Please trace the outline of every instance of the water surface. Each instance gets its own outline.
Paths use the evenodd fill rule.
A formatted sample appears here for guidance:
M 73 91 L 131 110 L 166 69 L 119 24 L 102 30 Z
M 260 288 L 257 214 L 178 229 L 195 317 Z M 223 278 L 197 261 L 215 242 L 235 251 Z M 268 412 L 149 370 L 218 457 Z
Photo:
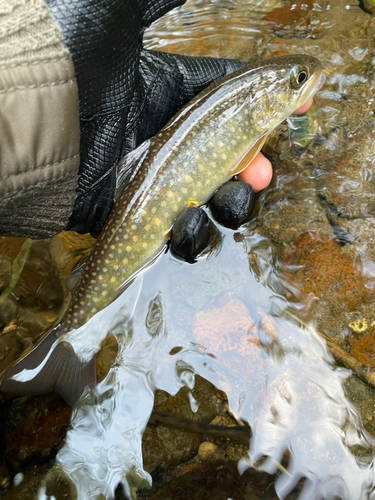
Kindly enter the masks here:
M 143 488 L 153 479 L 165 496 L 177 480 L 188 491 L 187 471 L 198 471 L 203 464 L 195 458 L 199 443 L 212 437 L 189 441 L 184 434 L 172 433 L 170 457 L 174 457 L 182 435 L 186 437 L 178 460 L 167 457 L 167 439 L 155 441 L 146 427 L 154 406 L 177 418 L 209 423 L 222 414 L 221 403 L 226 397 L 233 425 L 248 422 L 252 433 L 248 450 L 240 448 L 225 467 L 237 462 L 241 474 L 249 468 L 268 472 L 272 490 L 265 485 L 234 498 L 284 498 L 295 488 L 295 498 L 308 499 L 335 498 L 354 500 L 375 498 L 373 469 L 374 439 L 371 435 L 375 400 L 372 390 L 356 379 L 346 380 L 351 373 L 334 359 L 319 332 L 330 338 L 344 353 L 372 369 L 375 339 L 372 291 L 374 287 L 374 184 L 373 19 L 355 4 L 339 0 L 301 3 L 240 1 L 191 1 L 154 24 L 145 34 L 145 47 L 183 54 L 238 58 L 245 61 L 288 53 L 307 53 L 321 58 L 328 80 L 316 98 L 317 136 L 307 148 L 280 161 L 279 156 L 288 146 L 284 125 L 270 137 L 267 150 L 275 159 L 275 176 L 269 188 L 260 194 L 251 221 L 235 231 L 218 226 L 215 242 L 193 266 L 179 260 L 167 253 L 112 304 L 64 339 L 86 360 L 102 345 L 102 378 L 94 392 L 87 391 L 74 409 L 66 439 L 57 453 L 53 474 L 64 474 L 76 487 L 78 499 L 111 498 L 120 482 L 128 496 L 157 499 L 158 493 Z M 17 330 L 23 348 L 36 340 L 27 329 L 27 335 Z M 10 335 L 11 318 L 4 318 L 4 334 Z M 176 404 L 171 411 L 169 395 L 177 395 Z M 203 379 L 212 383 L 211 389 L 201 389 Z M 20 314 L 25 329 L 26 302 Z M 60 305 L 66 295 L 64 286 L 60 289 Z M 142 435 L 154 453 L 142 446 Z M 42 486 L 39 498 L 45 498 L 46 486 Z M 160 480 L 160 467 L 167 471 Z M 203 490 L 195 498 L 205 498 Z M 225 445 L 219 439 L 218 450 Z M 165 427 L 154 432 L 166 433 Z

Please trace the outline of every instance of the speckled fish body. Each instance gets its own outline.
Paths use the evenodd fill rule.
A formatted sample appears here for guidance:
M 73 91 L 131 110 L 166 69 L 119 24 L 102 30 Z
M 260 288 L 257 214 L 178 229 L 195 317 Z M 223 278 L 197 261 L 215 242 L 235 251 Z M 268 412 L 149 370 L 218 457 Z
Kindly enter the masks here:
M 235 72 L 210 87 L 179 112 L 151 142 L 141 166 L 117 201 L 91 255 L 76 301 L 67 319 L 73 327 L 81 325 L 111 301 L 120 287 L 157 254 L 166 243 L 166 238 L 175 218 L 193 201 L 204 203 L 217 188 L 248 164 L 248 153 L 255 149 L 252 156 L 258 152 L 257 144 L 298 107 L 308 100 L 320 85 L 321 75 L 320 63 L 314 58 L 306 56 L 288 56 L 273 59 L 246 67 Z M 304 86 L 297 89 L 290 89 L 290 74 L 296 66 L 306 68 L 309 77 Z
M 191 201 L 204 203 L 220 185 L 247 166 L 259 150 L 268 134 L 288 116 L 310 98 L 324 82 L 320 64 L 316 59 L 308 56 L 297 55 L 271 59 L 244 67 L 209 87 L 186 106 L 143 149 L 141 164 L 130 177 L 128 185 L 118 197 L 102 232 L 87 263 L 82 281 L 71 306 L 61 324 L 55 331 L 56 336 L 83 325 L 98 311 L 107 306 L 119 294 L 119 289 L 162 251 L 175 217 L 185 209 Z M 301 71 L 306 72 L 306 79 L 301 83 L 296 80 L 300 77 Z

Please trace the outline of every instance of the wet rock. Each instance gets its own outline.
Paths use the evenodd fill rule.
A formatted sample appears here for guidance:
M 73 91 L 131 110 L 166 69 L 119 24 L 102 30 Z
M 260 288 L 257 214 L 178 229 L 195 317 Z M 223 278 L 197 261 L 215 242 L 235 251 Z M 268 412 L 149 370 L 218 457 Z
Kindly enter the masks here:
M 275 244 L 284 246 L 308 231 L 317 231 L 328 235 L 332 235 L 332 229 L 317 195 L 315 182 L 308 161 L 303 171 L 294 158 L 286 158 L 283 162 L 275 155 L 276 170 L 269 189 L 257 200 L 256 208 L 259 212 L 258 221 L 264 233 Z
M 15 335 L 13 330 L 6 332 L 0 335 L 0 374 L 7 368 L 11 365 L 14 360 L 21 354 L 22 350 L 22 345 L 20 339 Z
M 72 481 L 64 474 L 62 472 L 58 466 L 54 466 L 45 476 L 42 480 L 40 484 L 40 490 L 44 492 L 47 499 L 54 499 L 75 500 L 77 497 L 77 492 L 75 487 Z
M 373 14 L 375 11 L 375 4 L 370 0 L 360 0 L 360 5 L 363 10 L 371 14 Z
M 198 456 L 201 461 L 206 461 L 211 459 L 218 450 L 218 446 L 213 443 L 209 442 L 204 442 L 200 444 L 198 451 Z
M 226 401 L 213 385 L 200 377 L 195 377 L 195 388 L 191 391 L 183 387 L 176 396 L 171 396 L 163 391 L 156 391 L 155 395 L 154 412 L 161 415 L 169 417 L 169 420 L 176 420 L 176 427 L 159 425 L 147 427 L 143 436 L 142 445 L 145 468 L 149 473 L 160 467 L 167 468 L 174 467 L 194 457 L 198 452 L 199 445 L 204 439 L 204 434 L 193 432 L 189 429 L 188 421 L 208 423 L 219 414 L 226 415 L 225 403 Z M 197 412 L 192 412 L 189 399 L 189 391 L 194 398 L 197 408 Z M 187 421 L 185 429 L 178 427 L 179 420 Z
M 82 263 L 89 253 L 93 245 L 94 239 L 88 235 L 83 236 L 72 232 L 63 232 L 53 238 L 50 242 L 38 240 L 33 241 L 22 238 L 0 238 L 0 333 L 8 335 L 2 341 L 4 359 L 0 361 L 0 371 L 15 361 L 20 354 L 34 344 L 39 338 L 40 333 L 47 330 L 57 321 L 68 300 L 68 292 L 65 285 L 65 279 L 74 268 Z
M 193 321 L 193 334 L 196 341 L 206 348 L 209 352 L 218 353 L 233 351 L 244 356 L 249 355 L 252 349 L 253 344 L 250 340 L 249 333 L 254 326 L 254 322 L 250 315 L 248 310 L 244 304 L 237 299 L 233 299 L 228 297 L 229 301 L 222 300 L 222 307 L 218 307 L 205 311 L 200 311 L 195 314 Z
M 262 350 L 269 348 L 259 341 L 259 332 L 245 305 L 240 301 L 227 294 L 217 302 L 217 307 L 204 311 L 198 311 L 193 318 L 193 334 L 195 339 L 205 350 L 207 354 L 212 355 L 230 371 L 235 373 L 251 383 L 254 373 L 263 371 L 269 361 Z M 269 347 L 273 342 L 275 337 L 269 336 Z M 264 333 L 268 335 L 266 326 Z M 263 318 L 260 323 L 262 326 Z
M 342 251 L 336 240 L 327 238 L 318 234 L 310 233 L 299 237 L 292 245 L 288 245 L 283 251 L 282 260 L 285 267 L 285 273 L 298 287 L 303 297 L 313 294 L 317 297 L 322 299 L 327 298 L 343 304 L 351 311 L 363 304 L 372 300 L 372 294 L 366 289 L 363 276 L 358 267 L 359 263 L 352 259 Z
M 151 473 L 157 468 L 162 467 L 167 469 L 172 466 L 176 466 L 192 458 L 196 455 L 198 448 L 203 437 L 195 434 L 178 429 L 169 428 L 161 426 L 154 428 L 147 427 L 143 435 L 142 444 L 142 450 L 145 470 Z
M 52 394 L 33 398 L 22 397 L 9 402 L 9 404 L 4 405 L 1 416 L 5 445 L 5 455 L 8 461 L 15 465 L 37 459 L 45 459 L 54 454 L 64 438 L 69 423 L 72 410 L 59 396 Z
M 171 239 L 171 249 L 174 254 L 182 258 L 188 262 L 194 262 L 197 256 L 208 246 L 211 236 L 211 229 L 208 217 L 204 210 L 200 208 L 192 206 L 183 211 L 176 219 L 173 225 Z
M 142 496 L 151 500 L 203 500 L 208 498 L 212 498 L 216 500 L 228 500 L 228 498 L 235 500 L 247 499 L 252 500 L 258 500 L 267 487 L 274 478 L 266 474 L 249 469 L 241 475 L 239 474 L 236 462 L 206 462 L 199 464 L 193 464 L 183 469 L 184 473 L 178 477 L 171 480 L 168 484 L 149 496 Z
M 196 375 L 195 380 L 194 387 L 191 391 L 184 386 L 175 396 L 171 396 L 163 391 L 156 391 L 155 396 L 154 411 L 160 414 L 191 419 L 197 422 L 209 423 L 219 414 L 224 412 L 226 400 L 221 392 L 216 389 L 211 383 Z M 189 394 L 191 394 L 194 398 L 197 410 L 193 413 L 190 405 Z
M 362 259 L 364 269 L 365 269 L 372 265 L 371 262 L 375 262 L 375 218 L 355 219 L 345 219 L 338 216 L 335 220 L 336 223 L 345 234 L 348 242 L 343 245 L 343 252 L 348 254 L 352 259 Z
M 216 425 L 229 427 L 233 427 L 237 425 L 237 423 L 234 419 L 229 417 L 230 418 L 221 415 L 217 415 L 210 423 L 210 425 Z
M 304 312 L 300 315 L 308 321 L 312 314 L 316 322 L 317 329 L 328 336 L 337 340 L 342 348 L 349 352 L 350 348 L 350 339 L 348 336 L 348 324 L 350 320 L 350 312 L 345 304 L 337 301 L 337 300 L 326 295 L 317 301 L 312 298 L 311 302 Z
M 308 231 L 318 231 L 328 235 L 333 234 L 324 212 L 316 197 L 315 199 L 308 203 L 304 200 L 292 200 L 284 199 L 268 207 L 267 211 L 261 214 L 260 222 L 267 235 L 276 243 L 283 245 L 292 242 L 300 236 Z
M 251 185 L 237 181 L 230 181 L 218 189 L 214 194 L 210 201 L 210 208 L 215 219 L 221 224 L 227 227 L 236 228 L 248 220 L 255 201 L 255 194 Z
M 368 366 L 371 370 L 375 370 L 375 326 L 372 326 L 367 334 L 360 336 L 353 336 L 350 354 L 362 363 Z
M 106 377 L 116 358 L 118 350 L 118 344 L 114 336 L 108 334 L 105 339 L 104 339 L 96 356 L 96 377 L 98 383 L 102 381 Z
M 64 277 L 69 276 L 72 272 L 83 264 L 91 252 L 96 240 L 89 234 L 82 235 L 73 231 L 64 231 L 52 238 L 50 245 L 51 256 Z
M 291 244 L 285 247 L 282 253 L 282 275 L 289 284 L 289 291 L 293 290 L 294 296 L 292 300 L 304 305 L 299 308 L 299 316 L 309 322 L 313 318 L 318 329 L 330 337 L 335 337 L 343 349 L 350 350 L 350 337 L 347 333 L 354 333 L 350 325 L 358 319 L 364 319 L 370 323 L 374 318 L 371 312 L 373 301 L 371 279 L 363 270 L 363 263 L 359 258 L 354 258 L 334 239 L 313 233 L 303 235 Z
M 37 494 L 39 487 L 51 465 L 44 464 L 42 465 L 35 465 L 22 469 L 23 478 L 22 482 L 17 485 L 15 485 L 13 480 L 16 474 L 9 475 L 9 480 L 6 487 L 0 494 L 2 500 L 28 500 L 37 498 Z M 67 496 L 63 500 L 70 500 Z M 64 497 L 56 497 L 59 500 Z
M 367 383 L 364 382 L 357 377 L 353 375 L 345 379 L 344 385 L 345 393 L 350 402 L 352 402 L 360 412 L 363 422 L 374 437 L 375 437 L 375 389 Z
M 313 2 L 310 0 L 300 0 L 292 3 L 288 3 L 280 7 L 274 9 L 264 15 L 263 19 L 268 22 L 271 26 L 284 29 L 298 29 L 302 30 L 307 29 L 310 25 L 311 15 L 309 15 L 313 8 Z
M 345 132 L 336 146 L 331 148 L 330 155 L 323 157 L 318 148 L 312 151 L 319 166 L 319 174 L 316 178 L 316 183 L 319 194 L 327 203 L 331 210 L 347 220 L 375 216 L 375 200 L 373 195 L 375 184 L 375 173 L 373 161 L 374 148 L 373 141 L 369 139 L 374 128 L 374 103 L 368 99 L 369 83 L 354 85 L 350 89 L 351 95 L 350 99 L 346 99 L 335 104 L 338 108 L 337 112 L 342 118 L 343 122 L 342 126 Z

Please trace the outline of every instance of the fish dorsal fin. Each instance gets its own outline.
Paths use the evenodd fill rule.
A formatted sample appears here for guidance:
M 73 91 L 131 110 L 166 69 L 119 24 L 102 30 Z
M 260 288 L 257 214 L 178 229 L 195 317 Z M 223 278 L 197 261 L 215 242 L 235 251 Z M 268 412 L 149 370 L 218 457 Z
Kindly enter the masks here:
M 245 155 L 235 167 L 231 170 L 230 174 L 233 176 L 238 174 L 246 168 L 260 151 L 266 141 L 267 135 L 264 135 L 256 141 L 254 145 L 252 147 Z

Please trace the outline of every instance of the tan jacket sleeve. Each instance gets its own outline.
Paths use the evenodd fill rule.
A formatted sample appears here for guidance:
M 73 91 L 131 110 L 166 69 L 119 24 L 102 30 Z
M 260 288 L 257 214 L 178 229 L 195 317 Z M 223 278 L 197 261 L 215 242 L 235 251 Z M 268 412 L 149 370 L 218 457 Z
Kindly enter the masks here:
M 0 0 L 0 235 L 25 236 L 36 238 L 50 237 L 64 229 L 71 213 L 76 195 L 79 160 L 79 119 L 78 92 L 73 65 L 69 52 L 63 45 L 61 32 L 52 19 L 46 6 L 42 0 Z

